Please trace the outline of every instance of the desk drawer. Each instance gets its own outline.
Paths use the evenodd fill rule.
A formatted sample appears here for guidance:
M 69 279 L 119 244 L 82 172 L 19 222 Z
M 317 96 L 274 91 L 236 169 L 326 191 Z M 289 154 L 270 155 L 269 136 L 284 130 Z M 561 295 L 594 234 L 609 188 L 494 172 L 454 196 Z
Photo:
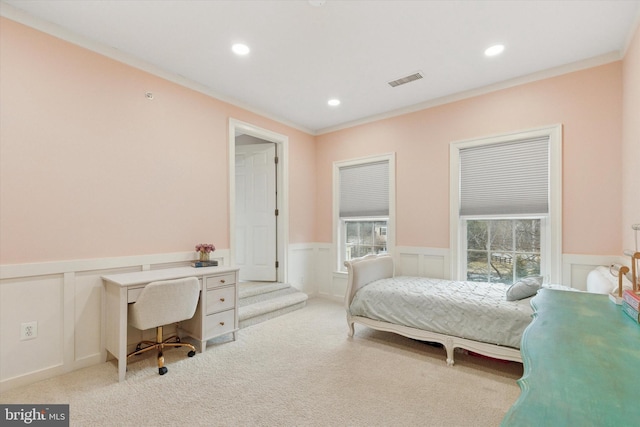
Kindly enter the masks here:
M 228 286 L 221 288 L 217 288 L 207 291 L 206 296 L 206 314 L 210 314 L 230 309 L 235 307 L 235 286 Z
M 142 285 L 144 286 L 134 287 L 136 288 L 129 287 L 127 290 L 127 303 L 133 303 L 137 301 L 137 299 L 142 291 L 146 285 Z M 199 282 L 200 289 L 202 289 L 202 279 L 198 278 Z
M 228 273 L 230 274 L 225 274 L 209 277 L 206 278 L 206 288 L 208 289 L 235 284 L 235 273 Z
M 226 311 L 206 316 L 204 338 L 205 340 L 229 333 L 235 330 L 235 309 Z

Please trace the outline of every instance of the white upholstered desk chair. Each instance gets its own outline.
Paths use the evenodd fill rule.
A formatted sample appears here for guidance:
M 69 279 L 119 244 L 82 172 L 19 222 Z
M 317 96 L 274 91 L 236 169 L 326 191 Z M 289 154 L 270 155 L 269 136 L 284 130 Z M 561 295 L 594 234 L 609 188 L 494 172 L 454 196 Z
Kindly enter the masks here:
M 158 350 L 157 360 L 160 375 L 164 375 L 168 369 L 164 366 L 163 347 L 179 347 L 184 346 L 191 349 L 188 354 L 189 358 L 196 354 L 194 345 L 181 342 L 179 337 L 175 335 L 163 340 L 163 326 L 192 318 L 196 310 L 199 298 L 199 280 L 193 277 L 179 279 L 153 282 L 145 286 L 135 302 L 128 305 L 128 317 L 130 325 L 140 330 L 156 328 L 156 341 L 143 341 L 138 344 L 135 351 L 127 355 L 127 361 L 131 357 L 156 349 Z

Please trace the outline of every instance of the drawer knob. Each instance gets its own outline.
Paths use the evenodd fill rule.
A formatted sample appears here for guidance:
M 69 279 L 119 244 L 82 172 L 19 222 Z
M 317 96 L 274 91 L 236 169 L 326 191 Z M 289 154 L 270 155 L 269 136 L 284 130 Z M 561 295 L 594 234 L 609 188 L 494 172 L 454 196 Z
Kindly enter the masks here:
M 220 323 L 221 326 L 224 326 L 224 322 L 222 320 Z
M 224 284 L 226 282 L 224 281 L 226 280 L 222 279 L 219 281 Z
M 223 302 L 226 300 L 224 298 L 220 298 L 220 301 Z

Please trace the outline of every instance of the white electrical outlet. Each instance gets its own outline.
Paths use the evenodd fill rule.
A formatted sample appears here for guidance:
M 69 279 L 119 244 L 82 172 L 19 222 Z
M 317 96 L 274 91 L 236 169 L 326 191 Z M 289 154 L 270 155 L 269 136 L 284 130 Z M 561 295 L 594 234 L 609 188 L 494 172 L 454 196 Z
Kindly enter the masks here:
M 21 326 L 21 335 L 20 339 L 22 340 L 26 340 L 33 339 L 37 337 L 37 321 L 32 321 L 34 322 L 22 323 Z

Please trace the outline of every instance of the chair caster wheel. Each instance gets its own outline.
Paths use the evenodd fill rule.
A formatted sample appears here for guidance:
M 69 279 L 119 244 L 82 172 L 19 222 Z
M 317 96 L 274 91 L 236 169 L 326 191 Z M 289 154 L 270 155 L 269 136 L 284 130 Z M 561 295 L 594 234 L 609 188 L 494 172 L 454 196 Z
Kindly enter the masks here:
M 192 350 L 188 352 L 188 357 L 192 357 L 195 356 L 196 352 Z
M 159 375 L 163 375 L 167 373 L 168 372 L 168 368 L 166 367 L 163 367 L 159 368 Z

